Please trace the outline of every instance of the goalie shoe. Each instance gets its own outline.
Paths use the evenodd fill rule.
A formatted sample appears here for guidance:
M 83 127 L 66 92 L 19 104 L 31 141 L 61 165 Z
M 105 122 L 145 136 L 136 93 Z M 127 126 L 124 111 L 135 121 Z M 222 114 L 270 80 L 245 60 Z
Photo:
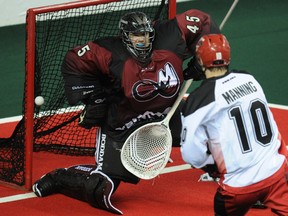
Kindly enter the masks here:
M 52 194 L 57 192 L 57 187 L 56 182 L 53 176 L 57 175 L 62 170 L 66 170 L 64 169 L 57 169 L 53 171 L 44 175 L 37 181 L 33 184 L 32 189 L 36 196 L 39 197 L 44 197 Z

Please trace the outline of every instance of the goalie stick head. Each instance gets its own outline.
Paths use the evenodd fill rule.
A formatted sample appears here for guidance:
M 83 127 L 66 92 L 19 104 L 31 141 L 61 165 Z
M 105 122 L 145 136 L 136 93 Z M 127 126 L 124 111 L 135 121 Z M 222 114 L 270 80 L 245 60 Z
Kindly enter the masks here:
M 144 179 L 151 179 L 159 175 L 162 170 L 166 165 L 169 159 L 170 154 L 172 149 L 172 136 L 169 128 L 165 125 L 160 122 L 147 123 L 149 124 L 144 125 L 136 130 L 128 137 L 123 146 L 121 150 L 121 161 L 123 165 L 128 171 L 132 173 L 139 178 Z
M 152 44 L 155 35 L 153 26 L 150 19 L 147 15 L 141 12 L 131 12 L 126 14 L 120 19 L 119 23 L 119 27 L 122 40 L 125 45 L 127 49 L 138 62 L 144 65 L 148 64 L 151 60 Z

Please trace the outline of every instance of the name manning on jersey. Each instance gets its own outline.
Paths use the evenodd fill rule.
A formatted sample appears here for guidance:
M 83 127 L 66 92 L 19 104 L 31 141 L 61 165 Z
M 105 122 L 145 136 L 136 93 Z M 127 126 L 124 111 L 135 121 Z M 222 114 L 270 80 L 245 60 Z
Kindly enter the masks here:
M 226 101 L 229 104 L 240 98 L 253 93 L 258 91 L 257 90 L 257 89 L 253 83 L 254 82 L 249 82 L 245 83 L 236 87 L 236 88 L 231 89 L 222 94 L 223 97 Z

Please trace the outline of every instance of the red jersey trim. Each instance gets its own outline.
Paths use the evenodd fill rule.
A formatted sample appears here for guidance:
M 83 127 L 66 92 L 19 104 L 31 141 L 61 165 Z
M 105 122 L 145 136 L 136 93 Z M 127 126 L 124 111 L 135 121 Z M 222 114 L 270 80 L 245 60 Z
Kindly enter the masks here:
M 231 193 L 240 194 L 244 194 L 257 191 L 264 188 L 268 187 L 272 185 L 278 181 L 285 176 L 285 171 L 287 168 L 287 160 L 285 160 L 283 164 L 277 172 L 276 172 L 271 176 L 259 182 L 248 186 L 240 187 L 231 187 L 222 183 L 221 179 L 219 185 L 223 190 L 224 190 Z

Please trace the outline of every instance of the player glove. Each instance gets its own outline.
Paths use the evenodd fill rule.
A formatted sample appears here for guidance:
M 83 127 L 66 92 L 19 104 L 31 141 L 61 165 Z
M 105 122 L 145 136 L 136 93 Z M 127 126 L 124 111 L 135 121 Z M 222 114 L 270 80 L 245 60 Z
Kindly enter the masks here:
M 201 168 L 202 170 L 208 173 L 210 177 L 214 179 L 219 178 L 220 178 L 220 174 L 219 172 L 216 164 L 209 164 Z
M 86 104 L 84 109 L 81 113 L 80 115 L 78 124 L 82 127 L 89 129 L 95 126 L 102 126 L 104 123 L 106 119 L 107 109 L 107 105 L 105 96 L 102 92 L 97 94 L 93 93 L 85 102 Z
M 192 79 L 196 81 L 198 81 L 202 80 L 206 78 L 201 66 L 200 65 L 196 59 L 196 58 L 194 55 L 189 62 L 188 61 L 187 67 L 183 72 L 185 80 Z

